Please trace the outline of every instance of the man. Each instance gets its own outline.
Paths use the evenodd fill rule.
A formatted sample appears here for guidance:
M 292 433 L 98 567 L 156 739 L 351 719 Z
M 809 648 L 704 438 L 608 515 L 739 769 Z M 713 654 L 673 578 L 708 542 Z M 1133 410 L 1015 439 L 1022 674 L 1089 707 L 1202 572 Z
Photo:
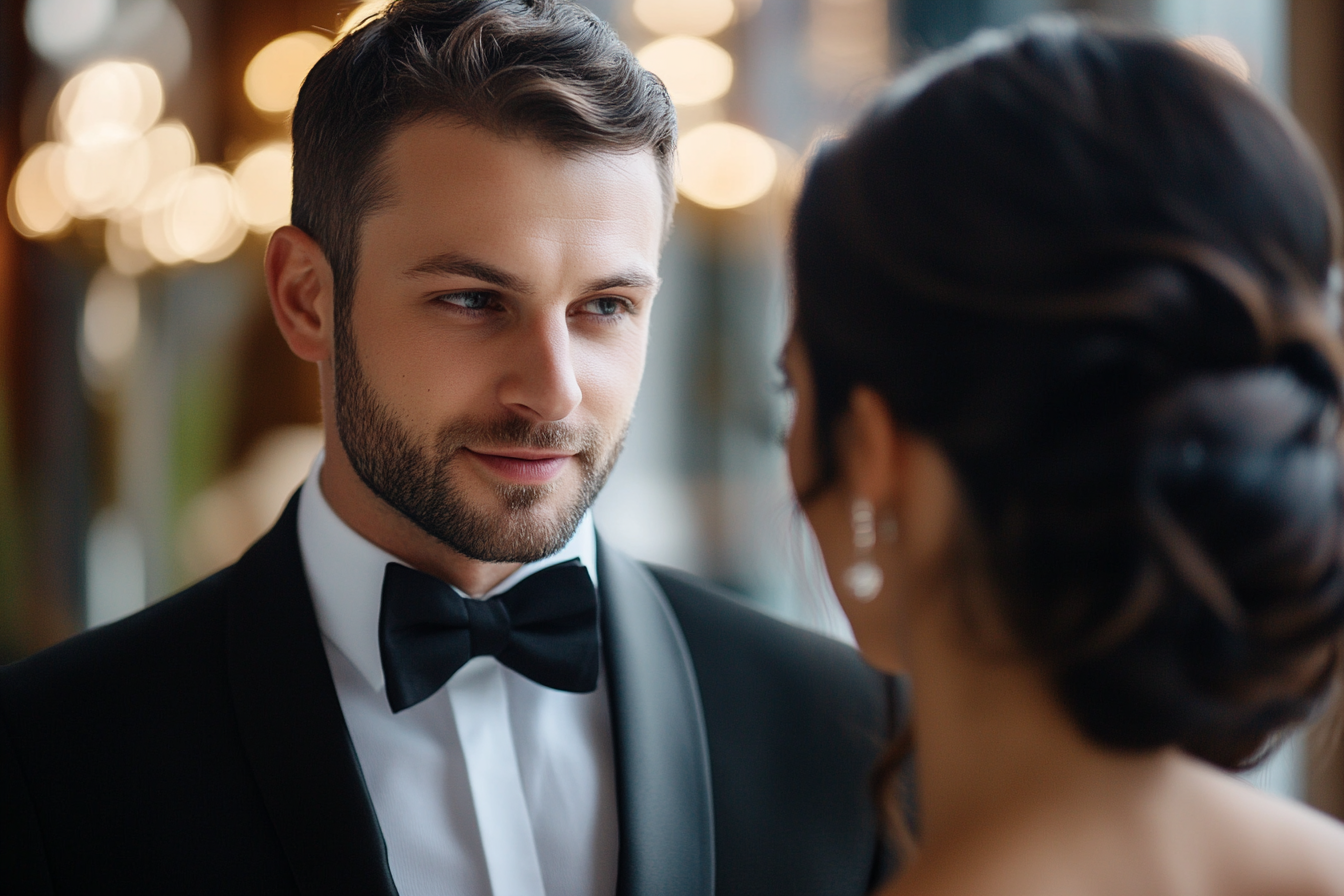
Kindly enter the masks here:
M 864 893 L 880 874 L 881 852 L 865 781 L 893 718 L 890 687 L 847 648 L 763 617 L 691 576 L 641 565 L 598 539 L 587 511 L 617 457 L 641 378 L 660 250 L 670 216 L 675 117 L 665 92 L 600 21 L 564 0 L 403 0 L 334 47 L 306 79 L 295 115 L 294 225 L 274 234 L 265 268 L 275 319 L 293 351 L 319 366 L 327 450 L 278 522 L 236 565 L 124 621 L 87 633 L 0 673 L 0 890 L 15 892 L 226 892 L 540 894 Z

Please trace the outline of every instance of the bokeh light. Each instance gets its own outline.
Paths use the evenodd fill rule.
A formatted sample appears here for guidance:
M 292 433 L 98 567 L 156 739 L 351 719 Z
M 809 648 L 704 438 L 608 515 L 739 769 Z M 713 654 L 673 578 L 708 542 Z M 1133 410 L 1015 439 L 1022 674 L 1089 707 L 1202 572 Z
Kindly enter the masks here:
M 191 65 L 192 47 L 191 30 L 177 5 L 169 0 L 119 0 L 117 18 L 103 47 L 106 56 L 120 58 L 137 59 L 152 66 L 167 85 L 177 85 L 188 73 Z
M 109 265 L 117 272 L 130 277 L 138 276 L 152 268 L 156 261 L 144 244 L 142 216 L 136 210 L 129 210 L 116 217 L 108 220 L 104 233 L 104 246 Z
M 196 579 L 231 563 L 276 520 L 293 491 L 303 482 L 325 440 L 320 426 L 289 425 L 273 429 L 264 434 L 249 452 L 241 468 L 196 496 L 184 510 L 178 534 L 178 544 L 181 560 L 188 575 Z
M 25 28 L 29 43 L 38 55 L 57 69 L 68 70 L 94 58 L 134 59 L 153 66 L 165 82 L 173 86 L 186 75 L 190 66 L 192 47 L 190 30 L 180 10 L 171 0 L 27 0 Z
M 138 223 L 138 237 L 128 233 L 121 239 L 129 246 L 141 245 L 157 264 L 175 265 L 187 260 L 169 241 L 167 235 L 167 215 L 178 181 L 187 173 L 183 171 L 159 184 L 146 194 L 138 209 L 139 213 L 126 222 L 128 231 Z
M 10 184 L 8 195 L 8 213 L 13 226 L 22 234 L 30 238 L 44 238 L 59 235 L 66 228 L 72 217 L 63 189 L 65 147 L 55 143 L 42 143 L 30 150 L 19 166 Z
M 109 263 L 116 271 L 134 277 L 152 267 L 155 263 L 174 264 L 186 259 L 167 246 L 166 235 L 162 228 L 162 212 L 167 200 L 170 183 L 192 167 L 196 160 L 196 149 L 189 130 L 179 121 L 169 120 L 154 127 L 141 139 L 147 158 L 147 174 L 143 187 L 133 202 L 122 205 L 109 214 L 104 241 Z M 145 231 L 147 226 L 157 227 L 159 253 L 151 252 L 146 242 Z M 154 224 L 146 224 L 152 217 Z
M 56 190 L 66 201 L 67 211 L 77 217 L 88 218 L 104 216 L 133 203 L 150 181 L 151 151 L 143 136 L 163 112 L 164 90 L 155 70 L 141 63 L 105 60 L 78 72 L 63 86 L 55 101 L 53 127 L 65 145 Z
M 226 172 L 216 166 L 200 165 L 189 169 L 177 178 L 163 216 L 167 240 L 177 253 L 187 259 L 202 262 L 220 261 L 237 249 L 245 235 L 245 227 L 238 213 L 233 183 Z
M 366 0 L 347 15 L 340 25 L 338 32 L 338 37 L 343 36 L 357 28 L 369 19 L 381 13 L 389 4 L 390 0 Z
M 250 103 L 259 111 L 268 115 L 285 115 L 294 108 L 302 82 L 311 68 L 331 46 L 331 40 L 313 32 L 301 31 L 288 34 L 271 41 L 254 56 L 244 72 L 244 91 Z
M 197 159 L 195 144 L 190 132 L 180 121 L 168 120 L 151 129 L 143 138 L 148 154 L 148 177 L 139 201 L 157 186 L 193 166 Z
M 88 218 L 102 216 L 131 204 L 140 194 L 148 182 L 150 159 L 148 146 L 143 139 L 137 137 L 128 139 L 108 139 L 97 142 L 77 143 L 67 149 L 64 168 L 65 185 L 72 202 L 72 210 L 77 217 Z
M 678 105 L 694 105 L 713 101 L 725 95 L 731 87 L 734 74 L 733 59 L 729 53 L 712 42 L 699 37 L 673 36 L 653 41 L 638 52 L 637 57 L 642 65 L 663 80 L 674 103 Z
M 91 50 L 103 40 L 116 18 L 117 0 L 28 0 L 25 15 L 25 30 L 30 44 L 37 53 L 49 62 L 60 65 Z
M 286 142 L 273 142 L 255 148 L 240 161 L 233 174 L 238 193 L 239 210 L 243 221 L 256 233 L 269 233 L 288 223 L 292 193 L 292 146 Z
M 676 34 L 705 37 L 718 33 L 732 22 L 735 11 L 733 0 L 634 0 L 633 11 L 639 22 L 651 31 L 661 34 Z
M 75 74 L 62 88 L 55 102 L 55 130 L 60 139 L 69 144 L 89 144 L 131 139 L 145 133 L 158 119 L 163 109 L 164 95 L 162 82 L 154 69 L 142 63 L 119 61 L 102 61 Z
M 683 195 L 701 205 L 716 209 L 736 208 L 747 205 L 765 196 L 774 184 L 778 168 L 776 152 L 765 138 L 746 128 L 726 122 L 715 122 L 698 127 L 681 138 L 679 146 L 679 169 L 678 188 Z
M 81 332 L 85 351 L 91 359 L 103 369 L 110 371 L 124 366 L 134 351 L 138 337 L 140 321 L 140 297 L 136 280 L 105 266 L 97 272 L 91 282 L 86 295 Z
M 160 263 L 170 266 L 187 260 L 207 263 L 223 260 L 238 248 L 248 231 L 238 212 L 234 185 L 228 173 L 215 166 L 198 165 L 181 172 L 156 188 L 147 200 L 142 222 L 141 234 L 145 248 Z

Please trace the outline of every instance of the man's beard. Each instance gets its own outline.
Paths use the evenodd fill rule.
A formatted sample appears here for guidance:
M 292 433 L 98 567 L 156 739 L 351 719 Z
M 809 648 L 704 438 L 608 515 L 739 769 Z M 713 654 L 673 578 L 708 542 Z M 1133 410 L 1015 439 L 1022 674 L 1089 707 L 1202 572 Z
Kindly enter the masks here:
M 360 364 L 351 332 L 337 332 L 335 358 L 336 417 L 339 437 L 355 472 L 373 493 L 428 534 L 461 555 L 478 561 L 523 563 L 543 559 L 566 546 L 601 489 L 621 452 L 626 427 L 613 439 L 605 439 L 598 425 L 579 427 L 558 423 L 533 424 L 515 415 L 491 421 L 459 420 L 443 425 L 428 448 L 419 447 L 369 385 Z M 499 511 L 472 502 L 453 470 L 454 460 L 466 444 L 502 451 L 516 447 L 572 453 L 581 477 L 577 493 L 548 519 L 533 511 L 560 490 L 557 482 L 535 485 L 506 484 L 493 487 L 503 509 Z

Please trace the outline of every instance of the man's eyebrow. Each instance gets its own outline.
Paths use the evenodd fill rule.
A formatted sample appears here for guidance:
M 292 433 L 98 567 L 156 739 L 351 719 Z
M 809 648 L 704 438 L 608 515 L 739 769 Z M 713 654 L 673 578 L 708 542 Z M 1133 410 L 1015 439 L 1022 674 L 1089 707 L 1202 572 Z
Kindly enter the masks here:
M 443 254 L 423 260 L 406 271 L 403 276 L 410 277 L 430 275 L 463 276 L 482 281 L 512 292 L 528 295 L 533 289 L 520 278 L 487 263 L 453 254 Z
M 661 284 L 661 279 L 642 270 L 632 270 L 626 272 L 598 279 L 585 285 L 581 291 L 585 294 L 623 288 L 630 289 L 658 288 Z

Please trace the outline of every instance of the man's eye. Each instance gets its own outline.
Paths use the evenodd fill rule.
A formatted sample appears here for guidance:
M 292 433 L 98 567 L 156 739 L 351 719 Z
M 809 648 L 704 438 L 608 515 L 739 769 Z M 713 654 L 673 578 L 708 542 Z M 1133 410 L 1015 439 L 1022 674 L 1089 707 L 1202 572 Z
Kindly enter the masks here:
M 483 310 L 490 305 L 492 298 L 491 293 L 475 291 L 467 291 L 447 294 L 440 297 L 440 301 L 458 306 L 467 310 Z
M 601 316 L 615 316 L 627 310 L 625 303 L 619 299 L 611 297 L 601 297 L 585 303 L 585 310 L 589 313 Z

